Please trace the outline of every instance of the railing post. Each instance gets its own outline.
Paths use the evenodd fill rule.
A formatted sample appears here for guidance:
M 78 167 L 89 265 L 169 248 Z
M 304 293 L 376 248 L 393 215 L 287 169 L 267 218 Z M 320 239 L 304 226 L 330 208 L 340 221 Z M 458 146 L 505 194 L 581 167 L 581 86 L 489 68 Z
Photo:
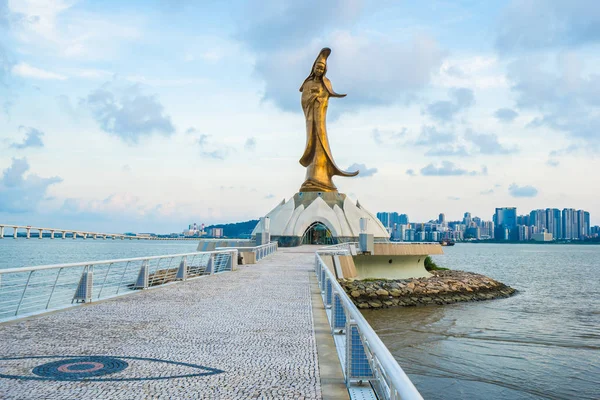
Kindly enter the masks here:
M 229 271 L 233 271 L 237 269 L 238 250 L 234 250 L 229 253 L 230 256 L 227 264 L 227 268 Z
M 346 383 L 349 387 L 352 381 L 361 380 L 368 380 L 374 378 L 373 373 L 367 357 L 357 324 L 353 320 L 347 321 L 346 330 Z
M 92 302 L 93 276 L 93 266 L 85 266 L 75 293 L 73 297 L 72 301 Z
M 181 261 L 177 272 L 176 279 L 179 280 L 185 281 L 187 278 L 187 256 L 183 256 L 183 257 Z
M 334 334 L 337 329 L 339 333 L 343 332 L 346 326 L 346 316 L 345 311 L 342 304 L 340 294 L 336 291 L 333 296 L 332 315 L 332 331 Z
M 149 286 L 149 268 L 148 261 L 144 260 L 140 269 L 137 280 L 133 287 L 135 289 L 147 289 Z
M 333 290 L 331 280 L 328 276 L 326 279 L 325 290 L 325 307 L 327 308 L 331 308 L 332 302 L 332 294 Z
M 31 277 L 34 272 L 35 271 L 31 271 L 28 276 L 26 284 L 22 294 L 16 310 L 15 313 L 15 315 L 17 315 L 20 309 L 22 303 L 25 296 L 26 291 L 28 288 L 30 280 Z
M 210 254 L 209 257 L 209 259 L 207 263 L 206 271 L 209 275 L 213 275 L 214 273 L 214 266 L 215 262 L 214 258 L 214 254 Z
M 0 239 L 3 239 L 4 237 L 4 226 L 0 226 Z
M 63 268 L 60 268 L 58 272 L 53 286 L 46 305 L 46 309 L 48 309 L 54 292 L 58 281 Z

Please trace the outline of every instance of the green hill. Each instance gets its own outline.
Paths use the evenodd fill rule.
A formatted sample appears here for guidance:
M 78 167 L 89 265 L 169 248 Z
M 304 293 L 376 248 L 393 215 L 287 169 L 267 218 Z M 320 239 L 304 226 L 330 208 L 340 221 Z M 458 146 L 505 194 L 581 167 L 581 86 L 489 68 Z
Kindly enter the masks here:
M 260 220 L 249 220 L 249 221 L 233 223 L 223 224 L 218 224 L 205 227 L 205 231 L 211 228 L 223 228 L 223 236 L 230 238 L 249 238 L 252 231 L 259 221 Z

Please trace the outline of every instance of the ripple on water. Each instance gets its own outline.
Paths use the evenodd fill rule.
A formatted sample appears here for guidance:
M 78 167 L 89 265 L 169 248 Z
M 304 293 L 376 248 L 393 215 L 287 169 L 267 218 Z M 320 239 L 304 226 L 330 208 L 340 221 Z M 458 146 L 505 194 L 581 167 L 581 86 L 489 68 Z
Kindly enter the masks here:
M 481 302 L 410 308 L 397 308 L 364 311 L 364 315 L 405 370 L 426 399 L 600 399 L 600 311 L 600 298 L 597 285 L 590 277 L 599 272 L 600 246 L 554 245 L 550 246 L 524 245 L 459 244 L 451 248 L 445 248 L 445 255 L 435 257 L 435 261 L 443 266 L 487 275 L 519 290 L 518 294 L 510 298 Z

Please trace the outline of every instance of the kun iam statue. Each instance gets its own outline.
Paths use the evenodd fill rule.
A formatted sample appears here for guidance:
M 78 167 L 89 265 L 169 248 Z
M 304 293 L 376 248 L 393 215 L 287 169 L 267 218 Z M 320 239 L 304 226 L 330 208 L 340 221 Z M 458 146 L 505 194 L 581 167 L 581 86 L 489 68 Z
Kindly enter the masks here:
M 310 75 L 305 80 L 300 88 L 301 96 L 301 104 L 305 115 L 307 139 L 304 153 L 300 160 L 300 164 L 306 168 L 306 178 L 300 189 L 300 192 L 337 192 L 337 188 L 332 181 L 334 175 L 349 177 L 358 175 L 359 171 L 351 172 L 342 171 L 335 163 L 330 148 L 326 128 L 326 116 L 328 104 L 330 97 L 345 97 L 345 94 L 338 94 L 334 92 L 330 81 L 325 75 L 327 71 L 327 59 L 331 52 L 330 48 L 323 48 L 314 62 Z

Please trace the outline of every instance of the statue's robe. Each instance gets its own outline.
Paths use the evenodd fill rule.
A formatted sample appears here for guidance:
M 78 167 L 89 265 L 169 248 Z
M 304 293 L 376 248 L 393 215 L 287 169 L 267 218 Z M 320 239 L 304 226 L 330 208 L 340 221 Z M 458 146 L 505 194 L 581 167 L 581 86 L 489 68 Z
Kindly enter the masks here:
M 355 176 L 360 172 L 346 172 L 339 168 L 335 163 L 332 156 L 328 140 L 326 128 L 326 116 L 329 97 L 344 97 L 346 94 L 338 94 L 333 91 L 330 80 L 323 76 L 321 81 L 311 74 L 304 82 L 300 90 L 302 92 L 301 103 L 305 115 L 307 138 L 305 151 L 300 160 L 302 166 L 307 167 L 306 180 L 299 191 L 336 191 L 337 189 L 333 183 L 331 177 L 336 175 L 348 177 Z

